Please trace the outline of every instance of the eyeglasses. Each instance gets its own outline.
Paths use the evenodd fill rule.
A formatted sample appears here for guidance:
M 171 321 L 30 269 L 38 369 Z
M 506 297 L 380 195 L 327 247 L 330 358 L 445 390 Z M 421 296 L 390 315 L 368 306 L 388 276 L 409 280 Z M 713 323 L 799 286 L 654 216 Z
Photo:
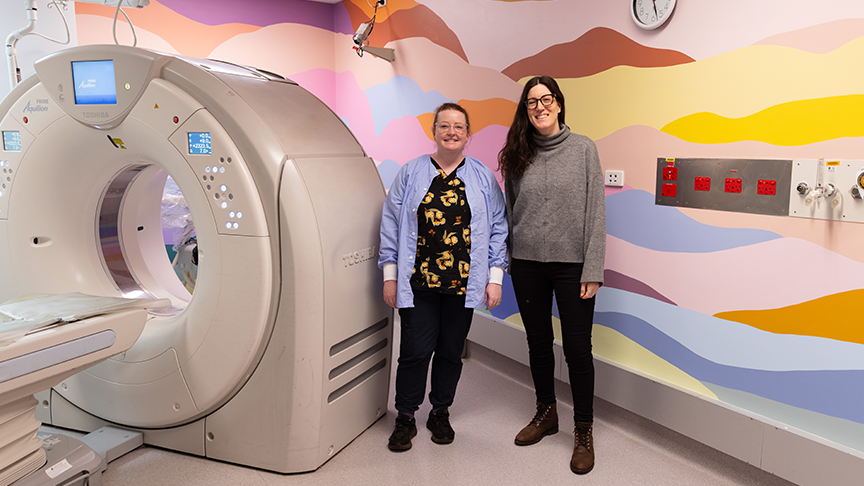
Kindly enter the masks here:
M 467 125 L 459 124 L 451 125 L 448 123 L 441 123 L 436 125 L 438 131 L 445 133 L 449 132 L 451 128 L 458 133 L 464 133 L 467 129 Z
M 530 110 L 536 109 L 538 105 L 538 100 L 545 107 L 549 107 L 553 102 L 556 98 L 556 94 L 547 94 L 538 99 L 536 98 L 529 98 L 524 101 L 525 106 Z

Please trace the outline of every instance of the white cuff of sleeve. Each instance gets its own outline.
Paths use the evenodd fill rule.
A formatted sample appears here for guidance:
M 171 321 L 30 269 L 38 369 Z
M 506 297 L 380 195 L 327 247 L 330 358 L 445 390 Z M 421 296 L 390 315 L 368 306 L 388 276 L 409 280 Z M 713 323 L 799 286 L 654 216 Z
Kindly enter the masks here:
M 385 263 L 382 269 L 384 278 L 383 279 L 384 281 L 393 280 L 397 280 L 398 274 L 398 269 L 396 263 Z
M 494 266 L 490 268 L 489 284 L 490 283 L 502 285 L 503 281 L 504 271 L 505 270 L 501 267 Z

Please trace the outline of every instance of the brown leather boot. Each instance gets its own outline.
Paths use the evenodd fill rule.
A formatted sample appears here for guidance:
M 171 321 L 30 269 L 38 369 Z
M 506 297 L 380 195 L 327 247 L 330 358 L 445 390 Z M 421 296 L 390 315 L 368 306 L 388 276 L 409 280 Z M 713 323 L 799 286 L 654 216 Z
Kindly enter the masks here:
M 595 460 L 592 429 L 593 429 L 593 422 L 576 422 L 575 427 L 574 451 L 571 458 L 570 467 L 573 472 L 577 474 L 585 474 L 589 472 L 593 469 Z
M 537 402 L 537 411 L 531 422 L 518 433 L 515 439 L 515 444 L 522 446 L 534 444 L 540 441 L 544 436 L 554 434 L 558 432 L 558 426 L 557 403 L 553 403 L 548 405 Z

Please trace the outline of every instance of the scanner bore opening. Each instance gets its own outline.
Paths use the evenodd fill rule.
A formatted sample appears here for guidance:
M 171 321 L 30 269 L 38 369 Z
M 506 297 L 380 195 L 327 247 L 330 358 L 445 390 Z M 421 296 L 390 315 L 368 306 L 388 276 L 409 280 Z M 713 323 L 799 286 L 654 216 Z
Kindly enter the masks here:
M 97 208 L 97 234 L 99 255 L 106 273 L 123 296 L 131 298 L 161 298 L 169 294 L 175 304 L 171 309 L 150 312 L 160 315 L 173 315 L 181 312 L 193 295 L 198 271 L 197 237 L 193 219 L 182 192 L 167 172 L 154 164 L 139 163 L 126 166 L 114 175 L 105 187 Z M 158 228 L 154 228 L 152 215 L 159 212 Z M 163 248 L 155 248 L 161 243 Z

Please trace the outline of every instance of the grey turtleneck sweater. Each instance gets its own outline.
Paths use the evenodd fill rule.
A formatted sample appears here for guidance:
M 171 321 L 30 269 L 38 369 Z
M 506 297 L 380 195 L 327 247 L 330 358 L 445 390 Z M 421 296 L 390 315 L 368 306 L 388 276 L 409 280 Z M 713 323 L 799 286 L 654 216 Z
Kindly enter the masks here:
M 535 134 L 538 153 L 520 180 L 505 180 L 505 191 L 510 229 L 510 248 L 512 258 L 544 262 L 558 262 L 583 263 L 582 282 L 603 282 L 606 237 L 605 220 L 605 195 L 601 165 L 595 143 L 587 137 L 573 133 L 563 123 L 559 132 L 549 138 Z

